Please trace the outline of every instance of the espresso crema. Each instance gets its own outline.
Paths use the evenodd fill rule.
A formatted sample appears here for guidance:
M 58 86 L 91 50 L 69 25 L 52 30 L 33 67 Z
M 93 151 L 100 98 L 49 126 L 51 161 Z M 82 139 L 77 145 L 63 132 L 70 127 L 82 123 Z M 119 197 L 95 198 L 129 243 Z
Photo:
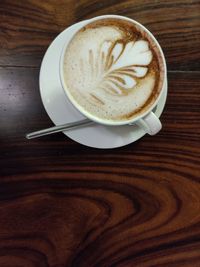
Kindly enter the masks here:
M 65 50 L 63 70 L 64 75 L 65 89 L 73 100 L 81 109 L 95 117 L 107 121 L 120 122 L 133 119 L 135 117 L 141 115 L 153 105 L 160 93 L 163 86 L 164 74 L 164 63 L 159 48 L 151 36 L 139 26 L 131 22 L 121 19 L 104 18 L 90 23 L 76 33 Z

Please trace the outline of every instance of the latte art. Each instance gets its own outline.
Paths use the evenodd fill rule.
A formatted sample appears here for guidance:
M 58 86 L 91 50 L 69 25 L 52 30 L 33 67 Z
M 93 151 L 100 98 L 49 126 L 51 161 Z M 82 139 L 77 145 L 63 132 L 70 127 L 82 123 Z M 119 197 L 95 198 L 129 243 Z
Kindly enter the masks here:
M 70 42 L 65 52 L 63 71 L 64 72 L 65 88 L 70 98 L 81 111 L 103 120 L 118 122 L 131 119 L 146 111 L 154 102 L 159 94 L 163 83 L 163 78 L 162 63 L 159 56 L 159 53 L 153 41 L 143 30 L 143 32 L 132 23 L 128 21 L 117 19 L 103 19 L 101 20 L 92 22 L 76 33 Z
M 89 50 L 88 56 L 88 60 L 84 61 L 82 60 L 81 62 L 83 70 L 83 75 L 87 75 L 89 70 L 92 81 L 90 90 L 92 92 L 98 90 L 95 88 L 101 88 L 110 94 L 123 95 L 127 94 L 129 92 L 127 90 L 133 89 L 137 84 L 137 78 L 141 78 L 145 76 L 148 70 L 148 66 L 152 59 L 152 53 L 149 49 L 147 42 L 142 40 L 134 42 L 135 41 L 130 41 L 124 44 L 120 39 L 114 43 L 107 41 L 104 42 L 101 47 L 99 53 L 93 50 Z M 85 70 L 87 65 L 90 69 L 84 74 L 84 68 Z

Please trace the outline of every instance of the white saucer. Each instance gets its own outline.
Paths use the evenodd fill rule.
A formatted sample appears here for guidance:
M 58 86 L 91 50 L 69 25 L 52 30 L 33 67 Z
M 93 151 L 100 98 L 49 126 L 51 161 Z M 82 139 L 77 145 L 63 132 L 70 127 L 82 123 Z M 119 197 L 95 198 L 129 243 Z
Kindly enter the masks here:
M 59 75 L 59 63 L 61 51 L 65 43 L 75 31 L 81 27 L 87 21 L 83 21 L 68 28 L 58 35 L 51 44 L 47 50 L 43 59 L 40 71 L 40 76 L 39 80 L 40 86 L 40 92 L 43 104 L 47 113 L 55 125 L 57 125 L 76 121 L 86 118 L 78 111 L 77 111 L 67 98 L 62 88 Z M 106 126 L 98 124 L 91 124 L 91 125 L 69 131 L 63 133 L 73 140 L 81 144 L 91 147 L 100 148 L 104 149 L 121 147 L 136 141 L 145 135 L 145 131 L 136 125 L 130 126 Z M 155 114 L 160 117 L 165 105 L 167 93 L 167 79 L 165 83 L 165 88 L 158 104 L 154 110 Z

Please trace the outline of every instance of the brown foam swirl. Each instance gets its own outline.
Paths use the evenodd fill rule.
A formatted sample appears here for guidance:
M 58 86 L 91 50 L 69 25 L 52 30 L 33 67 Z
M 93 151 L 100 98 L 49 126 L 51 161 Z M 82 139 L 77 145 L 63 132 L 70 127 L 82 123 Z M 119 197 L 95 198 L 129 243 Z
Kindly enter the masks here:
M 97 72 L 98 61 L 102 67 L 101 78 L 98 86 L 110 93 L 118 95 L 126 95 L 128 90 L 133 89 L 136 85 L 139 79 L 145 76 L 148 70 L 148 65 L 152 59 L 152 54 L 148 47 L 148 43 L 142 40 L 134 42 L 132 41 L 125 43 L 120 40 L 113 43 L 106 41 L 103 43 L 97 58 L 97 62 L 93 62 L 92 66 L 94 66 L 94 72 Z M 90 51 L 91 55 L 94 51 Z M 95 59 L 94 55 L 92 58 Z

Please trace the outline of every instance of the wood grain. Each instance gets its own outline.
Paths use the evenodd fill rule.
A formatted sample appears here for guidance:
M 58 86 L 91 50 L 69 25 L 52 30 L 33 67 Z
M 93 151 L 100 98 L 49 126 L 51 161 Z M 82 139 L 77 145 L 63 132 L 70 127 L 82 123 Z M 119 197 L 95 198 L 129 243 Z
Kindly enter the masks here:
M 68 0 L 49 0 L 45 1 L 31 0 L 0 0 L 0 7 L 0 267 L 185 267 L 200 267 L 200 108 L 200 49 L 200 1 L 194 0 L 123 0 L 82 0 L 78 1 Z M 62 134 L 52 135 L 29 141 L 25 139 L 25 133 L 53 125 L 42 106 L 38 87 L 39 67 L 43 56 L 50 42 L 64 29 L 75 22 L 98 15 L 111 13 L 128 16 L 144 24 L 155 34 L 162 46 L 166 55 L 168 66 L 169 91 L 166 106 L 161 118 L 163 125 L 162 131 L 155 137 L 146 136 L 135 143 L 119 149 L 98 150 L 79 145 Z
M 10 0 L 1 0 L 0 5 L 0 12 L 1 16 L 0 23 L 0 65 L 35 66 L 39 66 L 42 58 L 50 42 L 63 30 L 70 25 L 76 22 L 99 15 L 108 14 L 113 14 L 124 15 L 134 19 L 145 25 L 157 38 L 163 48 L 166 56 L 169 69 L 174 70 L 199 70 L 200 63 L 200 21 L 199 17 L 200 9 L 200 0 L 165 0 L 155 1 L 127 0 L 123 1 L 111 0 L 81 0 L 77 1 L 71 0 L 59 0 L 59 4 L 56 0 L 40 1 L 32 1 L 20 0 L 16 1 Z
M 89 267 L 98 266 L 102 267 L 163 266 L 199 266 L 200 262 L 200 197 L 199 193 L 200 189 L 199 177 L 200 171 L 200 149 L 199 145 L 200 137 L 200 99 L 199 88 L 200 78 L 199 73 L 169 73 L 169 95 L 167 105 L 162 118 L 164 128 L 155 138 L 146 136 L 139 142 L 117 150 L 99 150 L 87 148 L 79 145 L 60 134 L 31 141 L 25 140 L 24 136 L 26 132 L 51 124 L 42 107 L 38 92 L 38 70 L 30 68 L 2 68 L 0 72 L 2 79 L 0 90 L 2 111 L 4 115 L 0 126 L 1 142 L 0 167 L 1 171 L 0 194 L 0 266 L 52 266 Z

